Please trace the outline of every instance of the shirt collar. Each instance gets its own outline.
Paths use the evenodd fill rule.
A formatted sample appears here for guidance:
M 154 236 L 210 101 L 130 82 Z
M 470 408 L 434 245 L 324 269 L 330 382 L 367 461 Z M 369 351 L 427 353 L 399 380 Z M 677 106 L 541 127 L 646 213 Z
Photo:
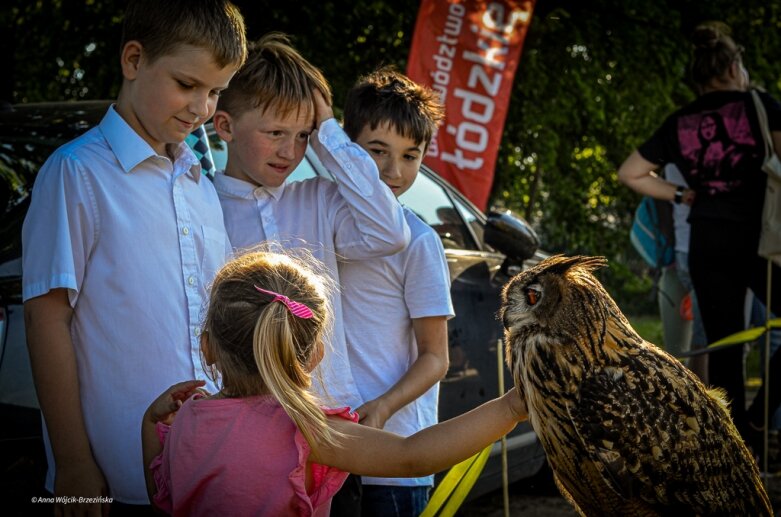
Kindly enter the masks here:
M 199 183 L 202 173 L 202 165 L 193 151 L 184 141 L 176 144 L 167 144 L 166 150 L 174 157 L 174 170 L 183 169 L 187 172 L 196 183 Z
M 130 173 L 141 163 L 150 158 L 158 156 L 152 147 L 117 113 L 113 103 L 99 124 L 99 128 L 125 173 Z M 194 153 L 185 143 L 181 142 L 177 144 L 168 144 L 167 149 L 174 158 L 174 168 L 181 167 L 186 168 L 193 179 L 198 182 L 201 175 L 201 165 Z
M 215 174 L 214 183 L 219 192 L 234 197 L 246 199 L 255 199 L 257 194 L 265 192 L 272 197 L 275 201 L 279 201 L 284 191 L 286 183 L 284 183 L 278 187 L 272 187 L 258 186 L 246 181 L 225 175 L 223 171 L 219 171 Z

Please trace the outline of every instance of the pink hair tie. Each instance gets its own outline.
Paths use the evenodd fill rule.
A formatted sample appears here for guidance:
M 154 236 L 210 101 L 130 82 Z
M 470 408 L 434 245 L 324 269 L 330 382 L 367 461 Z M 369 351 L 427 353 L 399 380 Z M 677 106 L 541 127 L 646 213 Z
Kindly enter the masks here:
M 290 313 L 299 318 L 306 319 L 313 318 L 313 313 L 309 307 L 302 303 L 291 300 L 288 297 L 272 291 L 261 288 L 254 284 L 254 288 L 259 292 L 272 297 L 270 303 L 277 302 L 283 303 L 286 306 Z

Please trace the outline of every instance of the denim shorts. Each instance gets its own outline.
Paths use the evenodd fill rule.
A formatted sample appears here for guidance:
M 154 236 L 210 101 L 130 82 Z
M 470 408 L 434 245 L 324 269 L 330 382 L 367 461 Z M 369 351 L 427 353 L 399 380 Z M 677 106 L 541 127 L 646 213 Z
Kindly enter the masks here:
M 361 507 L 363 516 L 382 517 L 417 517 L 427 505 L 431 486 L 395 486 L 373 485 L 363 485 Z

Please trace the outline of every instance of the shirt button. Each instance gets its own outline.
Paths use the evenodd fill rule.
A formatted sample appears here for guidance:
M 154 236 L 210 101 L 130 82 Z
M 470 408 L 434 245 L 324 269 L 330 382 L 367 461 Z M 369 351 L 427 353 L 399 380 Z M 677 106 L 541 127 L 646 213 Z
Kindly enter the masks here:
M 183 227 L 182 232 L 185 236 L 189 235 L 190 231 L 188 227 Z
M 201 332 L 201 328 L 197 326 L 194 328 L 194 332 L 196 336 L 200 336 Z
M 190 285 L 194 285 L 195 283 L 195 278 L 192 276 L 191 275 L 188 279 L 188 284 Z

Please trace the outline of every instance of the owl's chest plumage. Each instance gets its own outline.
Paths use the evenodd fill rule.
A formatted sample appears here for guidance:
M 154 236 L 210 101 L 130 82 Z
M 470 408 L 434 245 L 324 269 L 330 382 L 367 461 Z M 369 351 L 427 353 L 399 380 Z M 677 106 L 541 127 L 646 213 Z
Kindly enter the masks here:
M 562 493 L 582 511 L 592 515 L 596 507 L 601 512 L 626 515 L 656 515 L 653 511 L 642 502 L 630 502 L 606 486 L 603 480 L 605 473 L 600 463 L 592 461 L 591 453 L 583 442 L 577 410 L 581 402 L 583 378 L 604 375 L 616 380 L 624 376 L 623 370 L 614 366 L 589 364 L 595 359 L 577 347 L 570 347 L 561 343 L 545 343 L 541 341 L 535 346 L 525 346 L 524 353 L 519 354 L 519 362 L 523 365 L 518 371 L 527 403 L 531 423 L 540 440 Z M 622 408 L 613 408 L 613 422 L 602 421 L 602 425 L 623 426 L 629 416 Z M 604 415 L 595 416 L 596 419 L 602 419 Z
M 561 449 L 558 445 L 564 444 L 568 447 L 576 447 L 577 437 L 568 414 L 568 407 L 576 402 L 579 387 L 585 365 L 582 359 L 574 348 L 568 352 L 554 349 L 556 345 L 543 338 L 526 339 L 518 355 L 518 360 L 515 366 L 515 377 L 519 382 L 524 393 L 531 423 L 546 450 L 547 457 L 555 459 Z

